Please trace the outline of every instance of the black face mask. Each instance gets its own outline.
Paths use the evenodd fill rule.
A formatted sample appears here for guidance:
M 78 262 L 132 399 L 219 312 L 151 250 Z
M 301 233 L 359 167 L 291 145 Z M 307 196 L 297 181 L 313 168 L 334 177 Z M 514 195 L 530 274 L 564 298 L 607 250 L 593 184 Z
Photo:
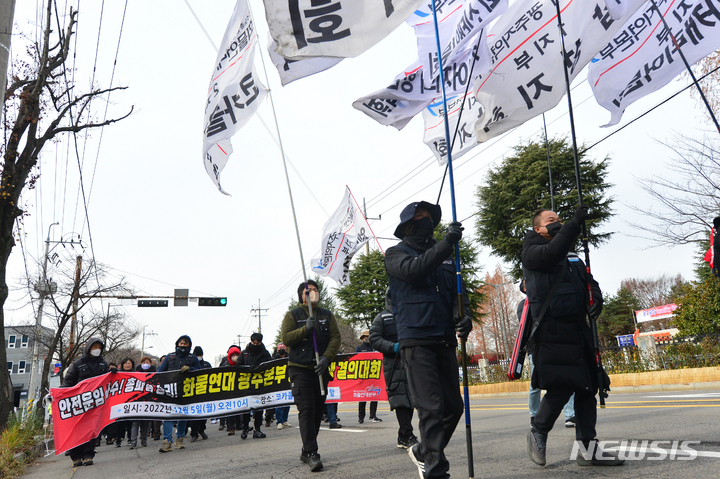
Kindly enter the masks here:
M 426 217 L 420 219 L 412 221 L 415 228 L 415 235 L 427 237 L 432 236 L 434 229 L 434 224 L 432 218 Z
M 548 235 L 552 237 L 555 237 L 562 227 L 563 226 L 561 222 L 555 222 L 548 224 L 546 227 Z
M 176 354 L 181 357 L 189 355 L 190 349 L 189 347 L 178 347 L 180 346 L 176 347 Z

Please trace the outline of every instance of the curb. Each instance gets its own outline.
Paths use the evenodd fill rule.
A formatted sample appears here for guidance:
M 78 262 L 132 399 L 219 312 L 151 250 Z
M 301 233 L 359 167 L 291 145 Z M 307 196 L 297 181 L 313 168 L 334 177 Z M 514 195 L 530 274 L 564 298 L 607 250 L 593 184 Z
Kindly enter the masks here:
M 13 456 L 13 460 L 20 462 L 24 462 L 29 463 L 38 457 L 45 455 L 46 449 L 46 445 L 43 436 L 37 436 L 36 438 L 39 442 L 30 450 L 24 453 L 18 453 Z M 54 438 L 49 438 L 47 445 L 47 449 L 54 449 Z

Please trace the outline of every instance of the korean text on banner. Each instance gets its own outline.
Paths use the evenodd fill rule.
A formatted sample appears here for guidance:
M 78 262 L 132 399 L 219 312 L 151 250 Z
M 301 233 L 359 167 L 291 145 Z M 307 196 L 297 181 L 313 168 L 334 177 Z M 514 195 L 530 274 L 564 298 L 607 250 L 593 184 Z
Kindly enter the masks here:
M 638 323 L 650 321 L 661 319 L 665 319 L 673 317 L 674 313 L 678 306 L 674 303 L 671 304 L 660 306 L 653 308 L 642 310 L 635 311 L 637 324 Z
M 203 162 L 208 175 L 221 193 L 227 194 L 220 185 L 220 176 L 232 151 L 230 138 L 249 121 L 267 94 L 267 89 L 260 81 L 254 70 L 253 63 L 258 38 L 254 22 L 246 0 L 238 0 L 222 41 L 209 87 L 205 109 L 203 140 Z
M 611 113 L 611 120 L 604 127 L 615 125 L 621 121 L 624 110 L 632 103 L 664 86 L 686 69 L 677 47 L 672 40 L 670 33 L 663 24 L 657 9 L 649 2 L 629 19 L 624 25 L 600 50 L 592 61 L 588 70 L 588 80 L 597 102 Z M 720 0 L 655 0 L 688 63 L 692 65 L 720 47 Z
M 620 20 L 613 20 L 607 10 L 605 1 L 560 0 L 566 55 L 563 60 L 557 20 L 556 6 L 552 0 L 540 0 L 533 2 L 516 1 L 490 28 L 488 39 L 493 67 L 490 74 L 475 81 L 475 94 L 484 109 L 483 115 L 475 125 L 478 141 L 483 142 L 503 133 L 556 106 L 566 93 L 564 71 L 566 67 L 571 81 L 603 46 L 615 35 L 632 13 L 631 7 Z
M 370 238 L 370 228 L 359 207 L 352 197 L 350 190 L 346 188 L 344 196 L 340 205 L 324 225 L 321 248 L 321 256 L 312 260 L 312 271 L 321 276 L 328 276 L 332 278 L 342 286 L 350 283 L 349 274 L 350 263 L 354 255 Z
M 277 45 L 277 52 L 285 58 L 296 59 L 303 57 L 354 57 L 362 53 L 380 41 L 408 18 L 425 0 L 264 0 L 266 16 L 271 34 Z
M 277 359 L 255 366 L 241 366 L 206 369 L 182 373 L 178 371 L 157 373 L 116 372 L 84 380 L 72 388 L 55 388 L 51 390 L 56 455 L 97 437 L 104 427 L 116 420 L 190 420 L 234 415 L 246 412 L 293 404 L 294 400 L 292 393 L 287 359 Z M 382 353 L 361 353 L 338 356 L 328 367 L 332 377 L 328 387 L 336 400 L 345 402 L 387 399 L 382 371 Z

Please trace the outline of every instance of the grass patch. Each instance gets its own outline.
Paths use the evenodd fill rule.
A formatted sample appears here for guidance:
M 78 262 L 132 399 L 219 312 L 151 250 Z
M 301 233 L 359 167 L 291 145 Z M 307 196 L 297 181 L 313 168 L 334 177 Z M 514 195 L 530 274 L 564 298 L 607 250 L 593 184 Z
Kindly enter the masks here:
M 31 450 L 37 445 L 36 436 L 43 434 L 43 420 L 35 415 L 23 410 L 10 415 L 7 427 L 0 434 L 0 478 L 7 479 L 15 478 L 21 475 L 24 471 L 29 461 Z M 24 455 L 22 460 L 17 460 L 13 457 L 20 452 Z

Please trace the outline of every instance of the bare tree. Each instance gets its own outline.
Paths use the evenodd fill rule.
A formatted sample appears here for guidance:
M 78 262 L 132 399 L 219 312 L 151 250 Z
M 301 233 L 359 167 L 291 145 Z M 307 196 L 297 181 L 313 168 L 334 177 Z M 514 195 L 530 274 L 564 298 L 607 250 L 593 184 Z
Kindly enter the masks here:
M 716 116 L 720 113 L 720 91 L 716 87 L 720 81 L 720 55 L 720 51 L 716 51 L 698 62 L 697 65 L 699 69 L 697 77 L 700 78 L 708 75 L 704 82 L 700 82 L 700 86 L 712 110 Z M 712 120 L 698 91 L 692 87 L 691 94 L 698 102 L 708 122 L 712 123 Z M 682 75 L 689 78 L 689 74 L 687 72 Z
M 707 233 L 712 227 L 712 221 L 720 209 L 720 150 L 716 140 L 705 139 L 699 140 L 678 135 L 674 145 L 667 145 L 675 154 L 675 159 L 667 165 L 672 174 L 666 178 L 657 175 L 640 180 L 640 186 L 656 203 L 652 206 L 630 205 L 632 209 L 651 219 L 650 224 L 629 223 L 634 227 L 651 235 L 642 236 L 659 246 L 663 245 L 670 246 L 693 243 L 698 244 L 707 239 Z
M 132 111 L 121 117 L 98 121 L 92 117 L 90 105 L 94 99 L 123 88 L 93 89 L 85 93 L 76 92 L 73 84 L 68 79 L 66 63 L 70 53 L 71 40 L 78 13 L 71 10 L 67 29 L 56 29 L 57 39 L 51 41 L 53 18 L 52 0 L 47 0 L 42 43 L 34 45 L 27 51 L 32 59 L 19 65 L 18 74 L 9 79 L 4 101 L 6 114 L 4 126 L 7 140 L 2 146 L 3 159 L 0 180 L 0 342 L 4 343 L 4 307 L 8 296 L 7 275 L 7 264 L 15 243 L 13 233 L 17 218 L 25 213 L 19 206 L 23 189 L 33 186 L 38 177 L 31 174 L 46 143 L 62 133 L 73 133 L 110 124 L 128 117 Z M 0 368 L 0 430 L 4 429 L 13 406 L 11 380 L 6 368 Z M 0 364 L 4 364 L 6 359 L 5 349 L 0 347 Z
M 487 273 L 485 277 L 485 285 L 480 289 L 484 296 L 484 300 L 481 305 L 481 312 L 483 316 L 481 327 L 475 327 L 470 337 L 472 341 L 482 345 L 483 352 L 487 358 L 488 347 L 493 348 L 499 359 L 509 359 L 519 326 L 516 314 L 517 305 L 521 298 L 521 294 L 512 282 L 512 278 L 504 273 L 498 264 L 493 274 Z
M 671 276 L 665 274 L 655 278 L 644 279 L 632 278 L 624 279 L 621 283 L 620 288 L 626 288 L 638 301 L 640 309 L 652 308 L 671 303 L 674 297 L 678 292 L 680 286 L 685 283 L 682 275 Z

